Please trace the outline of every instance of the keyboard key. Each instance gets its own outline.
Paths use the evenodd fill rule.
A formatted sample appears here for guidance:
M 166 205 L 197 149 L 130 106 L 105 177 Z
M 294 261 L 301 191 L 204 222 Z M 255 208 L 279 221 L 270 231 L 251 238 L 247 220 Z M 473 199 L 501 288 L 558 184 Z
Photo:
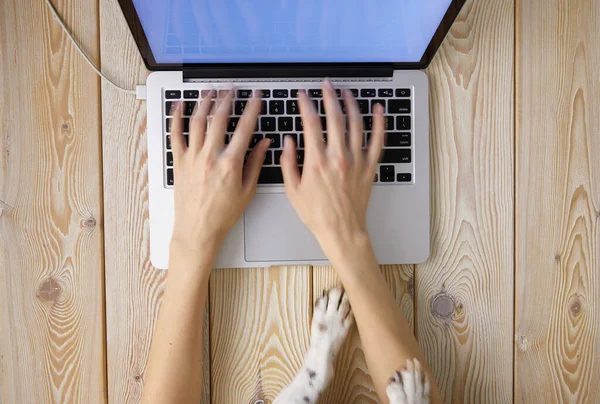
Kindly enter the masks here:
M 256 96 L 260 96 L 262 98 L 270 98 L 271 96 L 271 90 L 256 90 Z
M 361 89 L 360 93 L 361 97 L 375 97 L 376 95 L 376 90 L 374 89 Z
M 286 133 L 282 134 L 283 138 L 284 140 L 286 136 L 290 136 L 294 142 L 294 143 L 298 148 L 298 144 L 297 135 L 293 133 Z
M 388 107 L 388 113 L 392 114 L 407 113 L 405 114 L 411 113 L 411 102 L 409 99 L 403 100 L 405 99 L 401 100 L 389 100 Z
M 274 164 L 276 165 L 280 165 L 280 161 L 282 154 L 282 150 L 276 150 L 278 151 L 274 151 Z
M 171 136 L 167 135 L 169 136 L 166 136 L 166 149 L 170 150 L 171 148 Z
M 315 110 L 318 114 L 319 112 L 319 100 L 313 99 L 312 101 L 314 105 Z M 322 111 L 323 113 L 325 112 L 323 111 Z
M 284 114 L 284 101 L 269 101 L 269 113 L 272 115 L 280 115 Z
M 287 107 L 286 113 L 290 115 L 297 115 L 300 113 L 299 110 L 298 101 L 296 100 L 288 100 L 290 101 L 286 101 L 286 109 Z
M 233 118 L 230 118 L 227 129 L 228 132 L 234 132 L 236 129 L 239 122 L 239 118 L 235 117 L 231 117 Z
M 291 92 L 291 97 L 293 98 L 297 98 L 298 93 L 298 89 L 292 89 Z
M 279 117 L 278 120 L 278 130 L 284 132 L 293 131 L 293 118 L 291 117 Z
M 381 97 L 392 97 L 394 96 L 394 92 L 393 89 L 379 89 L 378 92 L 378 96 Z
M 165 114 L 168 116 L 172 116 L 173 114 L 173 108 L 175 103 L 171 101 L 165 103 Z
M 370 116 L 364 116 L 363 119 L 363 124 L 364 130 L 371 130 L 372 128 L 372 117 Z
M 350 90 L 352 94 L 355 98 L 359 96 L 359 92 L 358 89 L 350 89 Z
M 395 180 L 395 167 L 392 165 L 388 165 L 386 166 L 381 166 L 380 168 L 380 172 L 381 182 L 394 182 Z
M 230 143 L 231 137 L 233 135 L 226 134 L 226 135 L 224 139 L 224 144 L 226 145 Z
M 411 182 L 412 178 L 412 177 L 411 173 L 398 173 L 397 176 L 397 181 L 400 182 Z
M 168 99 L 177 99 L 181 98 L 181 91 L 177 90 L 165 90 L 165 98 Z
M 411 90 L 409 89 L 396 89 L 396 97 L 410 97 L 411 93 Z
M 188 145 L 189 147 L 189 135 L 184 135 L 184 141 L 187 147 Z
M 340 96 L 341 98 L 342 93 L 341 89 L 335 89 L 336 96 L 339 98 Z
M 244 111 L 247 104 L 247 101 L 235 101 L 234 107 L 234 111 L 235 115 L 242 115 Z
M 313 98 L 321 98 L 322 96 L 322 90 L 320 89 L 312 89 L 308 90 L 308 95 Z
M 263 163 L 263 165 L 272 165 L 273 161 L 272 160 L 272 152 L 268 150 L 265 155 L 265 159 Z
M 304 150 L 298 150 L 296 151 L 297 163 L 299 165 L 303 165 L 304 161 Z
M 194 101 L 188 101 L 186 102 L 185 103 L 185 114 L 186 116 L 190 116 L 193 114 L 196 104 L 196 102 Z
M 168 170 L 167 168 L 167 185 L 169 186 L 173 186 L 174 184 L 174 176 L 173 169 L 169 168 Z
M 394 147 L 411 147 L 411 136 L 410 132 L 391 132 L 386 135 L 385 142 L 385 146 Z
M 167 152 L 166 155 L 166 165 L 169 167 L 173 167 L 173 153 L 171 152 Z
M 302 118 L 298 116 L 298 117 L 295 118 L 295 130 L 298 132 L 303 132 L 303 123 Z
M 283 177 L 282 172 L 280 167 L 263 167 L 261 170 L 258 181 L 259 184 L 283 184 Z
M 242 90 L 237 90 L 237 98 L 245 98 L 243 99 L 250 98 L 252 95 L 252 90 L 246 89 L 240 89 Z
M 340 100 L 340 108 L 343 114 L 347 114 L 347 110 L 346 105 L 344 101 L 345 100 Z
M 199 91 L 197 90 L 185 90 L 183 94 L 185 99 L 195 99 L 199 98 Z
M 257 144 L 263 139 L 263 135 L 261 134 L 254 134 L 251 138 L 249 145 L 249 148 L 253 148 Z
M 380 104 L 382 105 L 384 109 L 383 109 L 385 112 L 386 101 L 384 100 L 372 100 L 371 103 L 371 112 L 374 112 L 374 108 L 375 104 Z
M 394 163 L 411 163 L 411 149 L 384 149 L 382 154 L 381 163 L 387 164 Z
M 273 98 L 287 98 L 289 93 L 287 89 L 275 89 L 277 90 L 273 90 Z
M 394 130 L 394 117 L 392 116 L 385 116 L 385 130 L 387 131 Z
M 270 144 L 269 148 L 280 148 L 281 146 L 281 136 L 278 134 L 266 134 L 265 137 L 271 140 L 271 144 Z
M 320 118 L 321 122 L 321 126 L 324 131 L 327 127 L 327 121 L 325 116 L 321 116 Z
M 276 131 L 276 122 L 275 117 L 262 117 L 260 118 L 261 124 L 261 130 L 265 132 L 272 132 Z
M 409 116 L 397 116 L 396 121 L 396 128 L 399 130 L 410 130 L 411 128 L 411 117 Z
M 299 143 L 297 143 L 299 148 L 303 148 L 305 147 L 304 142 L 304 136 L 303 134 L 299 134 Z
M 183 122 L 183 131 L 185 132 L 189 132 L 189 118 L 182 118 Z M 171 132 L 172 118 L 167 118 L 166 121 L 166 130 L 167 132 Z
M 359 108 L 361 114 L 368 114 L 369 112 L 369 104 L 368 100 L 358 100 L 358 104 Z

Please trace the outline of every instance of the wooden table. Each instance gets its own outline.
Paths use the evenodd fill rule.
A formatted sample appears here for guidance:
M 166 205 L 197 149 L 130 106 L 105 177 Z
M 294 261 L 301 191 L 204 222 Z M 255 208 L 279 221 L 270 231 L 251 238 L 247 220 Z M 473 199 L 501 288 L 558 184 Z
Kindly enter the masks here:
M 460 403 L 515 402 L 600 402 L 600 86 L 600 2 L 593 0 L 470 0 L 428 70 L 431 86 L 432 255 L 424 265 L 389 266 L 382 269 L 429 359 L 446 401 Z M 165 272 L 154 269 L 149 262 L 146 121 L 146 105 L 100 81 L 73 48 L 41 0 L 6 0 L 0 8 L 0 76 L 2 81 L 0 147 L 1 332 L 2 392 L 4 403 L 81 402 L 131 403 L 140 399 L 149 344 L 164 288 Z M 330 268 L 289 267 L 214 270 L 206 319 L 206 354 L 205 403 L 252 403 L 256 399 L 272 400 L 299 368 L 308 345 L 312 302 L 322 289 L 337 282 Z M 108 76 L 129 87 L 143 83 L 147 74 L 115 0 L 59 0 L 56 5 L 81 43 Z M 337 376 L 322 403 L 375 403 L 358 336 L 353 332 L 337 361 Z

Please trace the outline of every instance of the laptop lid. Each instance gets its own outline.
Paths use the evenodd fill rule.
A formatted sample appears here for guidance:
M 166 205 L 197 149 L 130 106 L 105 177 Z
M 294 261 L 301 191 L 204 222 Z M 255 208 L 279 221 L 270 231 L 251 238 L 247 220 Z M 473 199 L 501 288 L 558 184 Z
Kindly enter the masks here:
M 423 69 L 429 64 L 466 0 L 328 0 L 118 0 L 148 70 L 183 70 L 184 76 L 203 78 L 285 77 L 360 76 L 391 76 L 394 69 Z

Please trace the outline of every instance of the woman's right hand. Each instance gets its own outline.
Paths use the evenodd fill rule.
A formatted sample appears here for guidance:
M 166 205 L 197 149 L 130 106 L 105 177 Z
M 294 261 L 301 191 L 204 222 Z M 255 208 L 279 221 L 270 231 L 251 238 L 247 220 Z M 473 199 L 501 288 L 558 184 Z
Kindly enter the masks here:
M 349 90 L 345 90 L 343 94 L 347 112 L 348 134 L 346 134 L 344 119 L 336 93 L 330 81 L 325 80 L 323 87 L 323 96 L 327 122 L 327 142 L 323 142 L 323 129 L 313 103 L 303 91 L 298 93 L 299 105 L 304 127 L 305 154 L 302 175 L 299 171 L 296 158 L 296 147 L 289 137 L 285 137 L 284 148 L 281 163 L 286 192 L 289 199 L 304 223 L 315 235 L 324 251 L 331 259 L 338 249 L 368 238 L 366 223 L 366 213 L 373 182 L 384 140 L 384 119 L 382 106 L 377 104 L 374 109 L 372 134 L 366 151 L 362 149 L 363 135 L 363 120 L 356 101 Z

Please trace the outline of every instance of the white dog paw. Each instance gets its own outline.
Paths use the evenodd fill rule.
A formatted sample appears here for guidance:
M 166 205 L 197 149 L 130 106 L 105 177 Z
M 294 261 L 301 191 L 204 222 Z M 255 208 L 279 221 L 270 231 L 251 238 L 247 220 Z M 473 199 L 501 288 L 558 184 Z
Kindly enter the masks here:
M 395 372 L 394 376 L 391 378 L 386 391 L 391 404 L 429 404 L 430 386 L 426 373 L 422 372 L 420 364 L 418 360 L 414 358 L 414 361 L 407 360 L 405 369 Z
M 348 297 L 342 288 L 338 286 L 326 292 L 319 298 L 315 304 L 311 329 L 311 345 L 323 354 L 328 354 L 334 356 L 337 354 L 354 320 Z

